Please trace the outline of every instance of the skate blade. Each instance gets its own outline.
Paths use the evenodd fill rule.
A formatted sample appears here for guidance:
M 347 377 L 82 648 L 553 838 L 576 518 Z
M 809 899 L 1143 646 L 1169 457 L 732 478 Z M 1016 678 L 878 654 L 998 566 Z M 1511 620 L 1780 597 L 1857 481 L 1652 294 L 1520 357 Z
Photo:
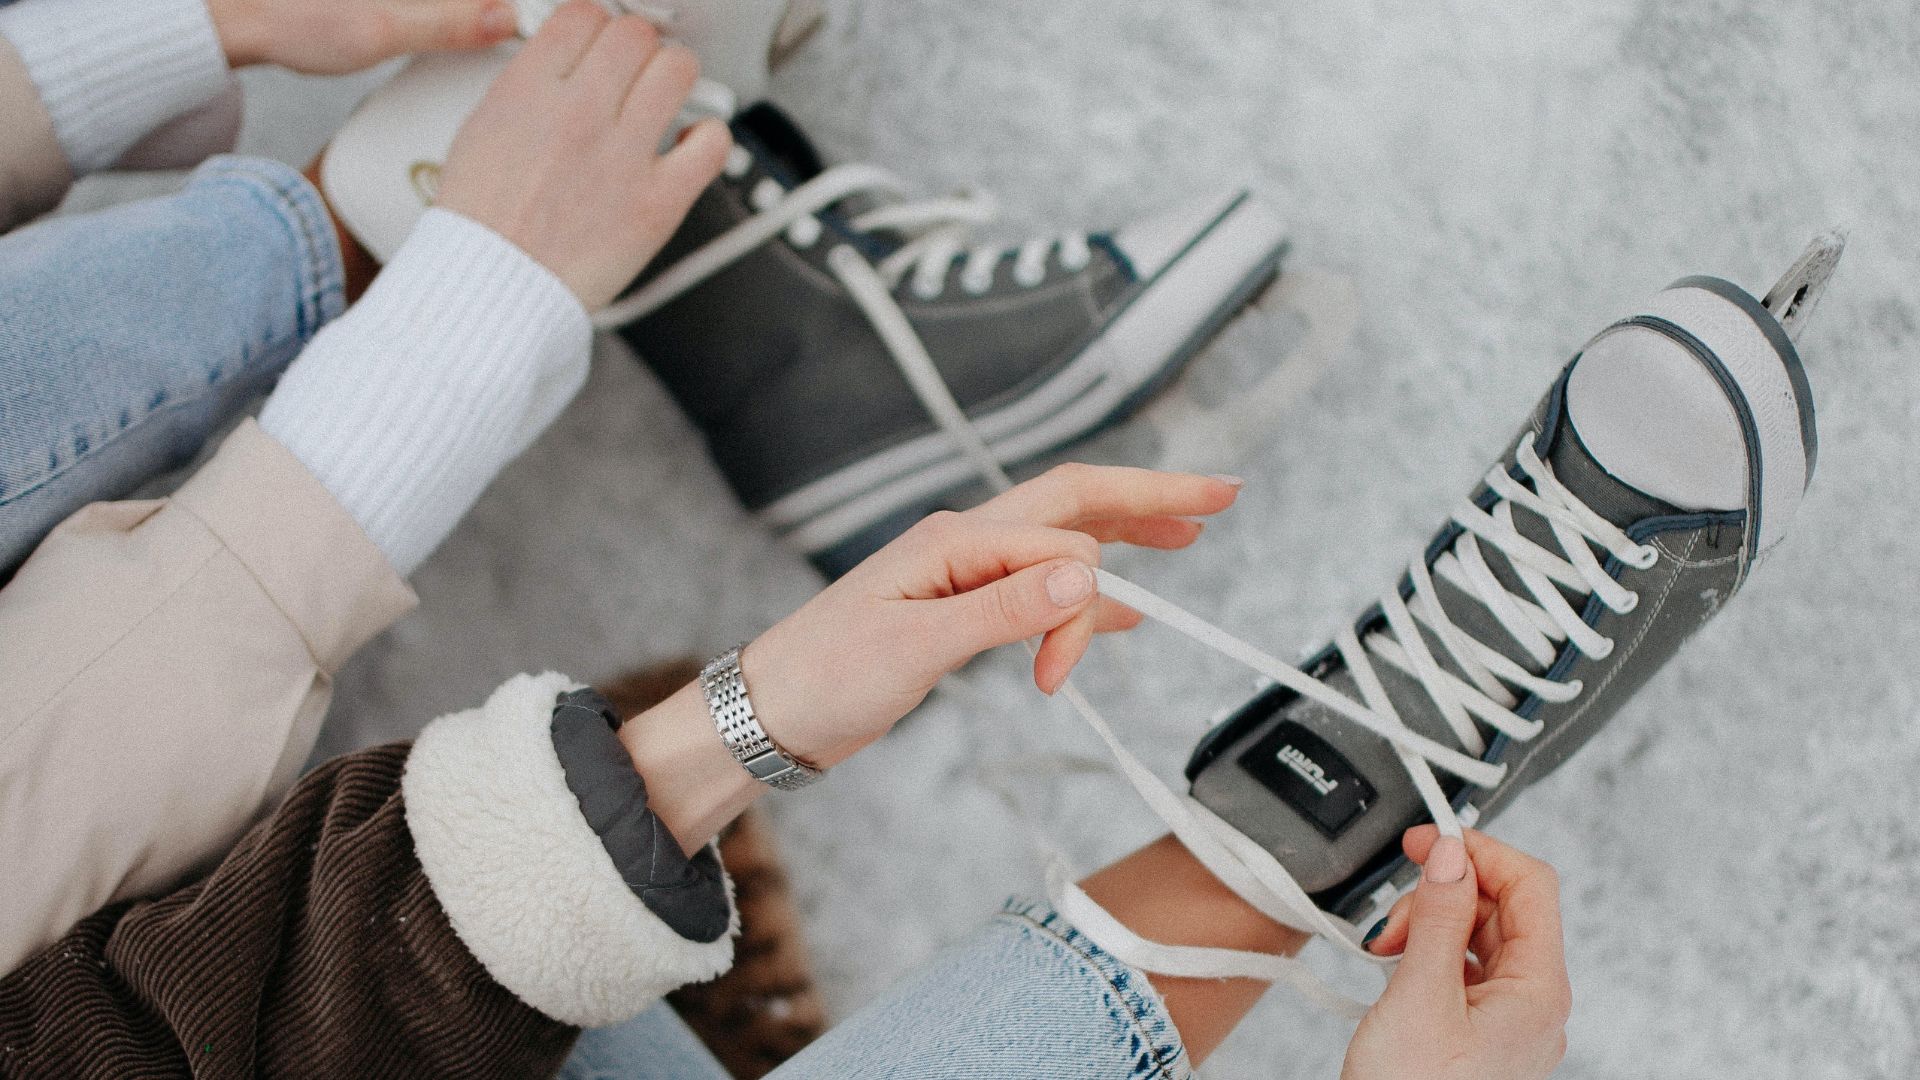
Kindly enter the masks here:
M 1846 245 L 1846 235 L 1840 230 L 1834 229 L 1815 237 L 1799 257 L 1763 298 L 1762 303 L 1780 324 L 1790 339 L 1797 340 L 1800 331 L 1819 302 Z

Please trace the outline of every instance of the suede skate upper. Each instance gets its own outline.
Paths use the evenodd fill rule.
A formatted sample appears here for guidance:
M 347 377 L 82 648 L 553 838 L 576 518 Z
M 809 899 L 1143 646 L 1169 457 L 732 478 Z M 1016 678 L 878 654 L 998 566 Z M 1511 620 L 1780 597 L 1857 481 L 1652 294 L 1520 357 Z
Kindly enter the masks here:
M 1615 479 L 1592 457 L 1568 419 L 1564 394 L 1574 358 L 1501 459 L 1510 475 L 1522 479 L 1515 465 L 1518 444 L 1528 438 L 1562 484 L 1636 542 L 1657 546 L 1660 559 L 1643 571 L 1600 554 L 1610 575 L 1638 595 L 1637 607 L 1617 614 L 1596 599 L 1563 592 L 1589 625 L 1616 644 L 1608 657 L 1594 660 L 1564 641 L 1544 673 L 1480 603 L 1436 574 L 1436 598 L 1462 632 L 1534 672 L 1558 681 L 1581 680 L 1583 691 L 1564 704 L 1524 695 L 1514 712 L 1542 723 L 1541 733 L 1522 743 L 1481 725 L 1489 761 L 1507 764 L 1508 776 L 1492 791 L 1475 788 L 1441 770 L 1436 775 L 1457 806 L 1471 803 L 1484 820 L 1580 747 L 1740 585 L 1750 556 L 1746 510 L 1688 513 Z M 1397 844 L 1404 829 L 1429 819 L 1407 773 L 1388 742 L 1281 687 L 1266 690 L 1207 736 L 1187 767 L 1196 798 L 1276 857 L 1324 907 L 1347 914 L 1382 880 L 1408 870 Z M 1419 682 L 1388 663 L 1374 667 L 1407 727 L 1451 747 L 1459 743 Z M 1304 667 L 1355 701 L 1362 696 L 1335 649 L 1329 648 Z M 1560 548 L 1543 517 L 1516 505 L 1513 519 L 1521 534 L 1553 552 Z M 1483 548 L 1490 570 L 1516 595 L 1526 594 L 1504 553 Z M 1460 534 L 1452 524 L 1436 536 L 1423 555 L 1429 570 Z M 1461 674 L 1439 639 L 1423 625 L 1426 642 L 1444 669 Z M 1361 639 L 1385 625 L 1377 606 L 1355 624 Z M 1483 483 L 1472 496 L 1484 510 L 1498 499 Z M 1404 574 L 1399 587 L 1404 598 L 1413 586 Z

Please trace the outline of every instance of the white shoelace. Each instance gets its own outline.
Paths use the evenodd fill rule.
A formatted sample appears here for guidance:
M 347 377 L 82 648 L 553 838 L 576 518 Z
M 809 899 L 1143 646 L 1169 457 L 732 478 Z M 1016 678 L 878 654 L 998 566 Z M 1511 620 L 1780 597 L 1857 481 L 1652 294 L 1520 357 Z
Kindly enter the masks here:
M 1379 600 L 1388 627 L 1361 640 L 1350 627 L 1335 637 L 1335 648 L 1362 693 L 1359 701 L 1123 578 L 1096 569 L 1099 591 L 1389 741 L 1440 831 L 1458 837 L 1463 826 L 1433 772 L 1435 766 L 1479 788 L 1497 785 L 1507 768 L 1481 760 L 1488 747 L 1474 719 L 1518 742 L 1535 738 L 1542 725 L 1514 712 L 1522 692 L 1562 704 L 1581 693 L 1582 685 L 1539 677 L 1456 626 L 1438 600 L 1435 574 L 1481 605 L 1529 658 L 1544 669 L 1565 642 L 1595 660 L 1609 654 L 1614 644 L 1587 625 L 1560 590 L 1595 598 L 1615 613 L 1631 612 L 1638 598 L 1607 574 L 1589 542 L 1630 566 L 1646 569 L 1657 559 L 1657 549 L 1634 542 L 1563 486 L 1527 438 L 1517 448 L 1517 464 L 1533 490 L 1496 465 L 1484 481 L 1497 498 L 1489 510 L 1466 502 L 1451 517 L 1463 532 L 1429 570 L 1422 558 L 1410 562 L 1411 595 L 1388 589 Z M 915 296 L 938 296 L 971 228 L 993 217 L 991 203 L 971 195 L 907 202 L 899 179 L 869 164 L 833 166 L 790 191 L 767 179 L 749 193 L 756 213 L 594 317 L 598 327 L 622 326 L 657 309 L 783 232 L 802 249 L 818 241 L 825 229 L 814 215 L 854 194 L 878 195 L 881 205 L 849 220 L 854 231 L 895 230 L 912 238 L 876 264 L 848 243 L 829 250 L 827 264 L 871 323 L 922 405 L 991 488 L 1004 492 L 1013 481 L 962 410 L 892 293 L 910 272 Z M 1127 749 L 1091 702 L 1070 679 L 1060 693 L 1104 743 L 1129 783 L 1191 853 L 1227 886 L 1266 916 L 1383 967 L 1391 963 L 1360 948 L 1355 926 L 1320 909 L 1279 861 L 1190 796 L 1174 791 Z M 1050 850 L 1049 892 L 1060 913 L 1109 953 L 1140 970 L 1187 977 L 1244 977 L 1286 983 L 1331 1012 L 1357 1018 L 1367 1006 L 1329 987 L 1306 964 L 1287 956 L 1156 943 L 1133 934 L 1075 885 L 1064 856 Z M 1375 658 L 1415 679 L 1465 751 L 1409 730 L 1373 667 Z M 1084 237 L 1028 241 L 1014 257 L 1013 279 L 1020 285 L 1038 284 L 1054 251 L 1067 270 L 1082 268 L 1091 255 Z M 958 277 L 963 290 L 985 293 L 1003 252 L 978 247 L 968 254 Z M 1513 524 L 1516 504 L 1547 520 L 1560 554 L 1529 540 Z M 1504 555 L 1528 596 L 1508 591 L 1485 560 L 1487 545 Z M 1439 642 L 1465 680 L 1442 667 L 1420 631 L 1424 627 Z M 748 166 L 737 148 L 728 169 L 737 179 Z
M 975 192 L 918 200 L 906 200 L 904 183 L 892 173 L 869 164 L 851 163 L 829 167 L 790 191 L 768 177 L 748 191 L 754 215 L 676 263 L 669 272 L 594 316 L 596 325 L 609 329 L 645 316 L 785 231 L 791 244 L 804 249 L 818 242 L 827 230 L 814 216 L 834 204 L 856 195 L 875 195 L 880 205 L 848 219 L 847 226 L 856 233 L 894 231 L 909 238 L 879 262 L 867 265 L 889 293 L 911 274 L 910 292 L 917 298 L 930 301 L 944 294 L 952 265 L 966 253 L 955 283 L 969 296 L 988 293 L 1005 250 L 991 245 L 966 246 L 973 228 L 996 220 L 999 213 L 989 197 Z M 1010 277 L 1017 286 L 1032 288 L 1044 282 L 1050 258 L 1070 273 L 1083 269 L 1091 262 L 1091 245 L 1084 233 L 1030 239 L 1016 248 Z M 737 146 L 728 159 L 727 174 L 737 180 L 747 172 L 752 157 Z M 705 112 L 723 112 L 727 98 L 717 88 L 697 106 Z

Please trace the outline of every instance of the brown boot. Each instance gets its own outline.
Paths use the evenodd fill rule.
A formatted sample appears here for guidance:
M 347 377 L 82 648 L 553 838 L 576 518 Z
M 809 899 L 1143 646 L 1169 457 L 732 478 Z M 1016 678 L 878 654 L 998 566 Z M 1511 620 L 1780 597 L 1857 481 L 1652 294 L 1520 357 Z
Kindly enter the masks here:
M 713 1054 L 739 1080 L 758 1080 L 817 1038 L 827 1027 L 823 1001 L 814 985 L 798 913 L 771 828 L 763 814 L 750 810 L 719 835 L 720 856 L 733 882 L 741 924 L 733 968 L 712 982 L 684 987 L 668 996 L 668 1001 Z M 678 660 L 625 675 L 600 688 L 620 716 L 633 716 L 664 699 L 699 675 L 699 663 Z

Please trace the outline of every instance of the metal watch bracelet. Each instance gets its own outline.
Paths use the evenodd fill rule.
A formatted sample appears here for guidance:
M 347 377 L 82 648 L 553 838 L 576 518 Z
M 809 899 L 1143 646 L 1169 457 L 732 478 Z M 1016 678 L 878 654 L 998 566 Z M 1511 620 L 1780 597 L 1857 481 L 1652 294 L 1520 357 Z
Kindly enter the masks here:
M 717 731 L 731 754 L 752 776 L 778 790 L 787 791 L 799 790 L 821 779 L 825 773 L 788 753 L 774 743 L 759 723 L 748 694 L 741 667 L 742 646 L 734 647 L 707 663 L 701 673 L 699 681 Z

